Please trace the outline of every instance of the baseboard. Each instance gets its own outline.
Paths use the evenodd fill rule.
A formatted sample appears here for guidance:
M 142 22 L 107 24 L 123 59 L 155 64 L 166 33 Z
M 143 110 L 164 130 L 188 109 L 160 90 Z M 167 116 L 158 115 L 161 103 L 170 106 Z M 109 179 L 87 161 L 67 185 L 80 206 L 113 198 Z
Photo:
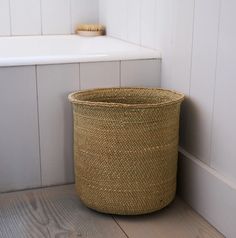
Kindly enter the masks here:
M 223 176 L 213 169 L 209 167 L 181 148 L 180 149 L 179 163 L 178 190 L 181 197 L 194 209 L 215 227 L 223 234 L 228 238 L 236 238 L 236 184 Z

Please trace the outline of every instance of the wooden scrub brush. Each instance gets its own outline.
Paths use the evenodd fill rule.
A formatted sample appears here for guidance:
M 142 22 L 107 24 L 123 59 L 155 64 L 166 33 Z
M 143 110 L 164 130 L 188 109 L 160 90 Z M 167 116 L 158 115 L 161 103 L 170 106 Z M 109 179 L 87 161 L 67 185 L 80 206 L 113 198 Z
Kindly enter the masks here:
M 105 35 L 105 27 L 103 25 L 97 24 L 80 24 L 76 30 L 76 32 L 78 35 L 85 36 L 98 36 Z

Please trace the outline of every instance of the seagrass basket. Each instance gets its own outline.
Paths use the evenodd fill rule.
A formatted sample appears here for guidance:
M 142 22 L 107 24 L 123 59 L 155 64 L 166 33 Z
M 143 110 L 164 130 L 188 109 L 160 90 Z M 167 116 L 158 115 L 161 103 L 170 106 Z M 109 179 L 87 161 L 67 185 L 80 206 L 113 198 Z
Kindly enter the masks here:
M 69 100 L 73 103 L 74 131 L 74 152 L 76 183 L 76 190 L 82 201 L 88 207 L 100 212 L 113 214 L 128 215 L 133 215 L 149 213 L 160 209 L 166 206 L 174 199 L 176 190 L 177 157 L 178 153 L 178 139 L 180 106 L 184 98 L 183 94 L 172 91 L 160 89 L 134 88 L 109 88 L 105 89 L 97 89 L 77 92 L 69 95 Z

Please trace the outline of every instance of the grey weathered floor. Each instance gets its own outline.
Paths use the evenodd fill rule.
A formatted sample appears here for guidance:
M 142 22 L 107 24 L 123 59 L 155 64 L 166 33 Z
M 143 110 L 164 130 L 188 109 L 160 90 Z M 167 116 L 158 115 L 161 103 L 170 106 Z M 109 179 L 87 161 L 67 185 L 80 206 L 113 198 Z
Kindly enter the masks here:
M 100 214 L 85 207 L 79 200 L 75 193 L 73 184 L 66 186 L 54 187 L 42 189 L 25 191 L 5 194 L 0 194 L 0 238 L 49 238 L 53 237 L 58 238 L 76 238 L 80 237 L 95 238 L 123 238 L 127 237 L 134 238 L 213 238 L 224 237 L 218 232 L 201 217 L 182 201 L 178 198 L 167 208 L 159 212 L 150 215 L 131 217 L 113 216 Z

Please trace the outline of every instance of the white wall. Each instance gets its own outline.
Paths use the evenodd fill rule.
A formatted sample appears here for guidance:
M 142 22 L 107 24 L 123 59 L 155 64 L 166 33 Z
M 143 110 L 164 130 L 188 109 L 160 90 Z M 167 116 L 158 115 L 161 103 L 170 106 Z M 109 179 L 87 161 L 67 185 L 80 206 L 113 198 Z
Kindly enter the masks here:
M 100 0 L 100 17 L 107 26 L 107 31 L 109 35 L 128 41 L 152 48 L 157 48 L 162 51 L 163 65 L 162 86 L 178 90 L 185 93 L 187 97 L 186 102 L 183 108 L 184 116 L 183 121 L 184 125 L 181 132 L 181 146 L 187 151 L 203 162 L 219 171 L 230 179 L 236 182 L 236 150 L 234 150 L 234 141 L 236 129 L 234 122 L 236 118 L 236 109 L 230 105 L 236 100 L 234 91 L 236 71 L 234 66 L 236 62 L 236 46 L 234 42 L 236 38 L 236 28 L 232 27 L 235 21 L 236 2 L 231 0 L 218 0 L 106 0 Z
M 7 36 L 14 35 L 12 36 L 25 35 L 35 35 L 60 34 L 69 34 L 74 33 L 77 23 L 93 23 L 98 21 L 98 0 L 0 0 L 0 36 Z
M 235 25 L 236 19 L 236 0 L 230 0 L 112 0 L 100 0 L 100 21 L 107 25 L 107 31 L 109 35 L 128 41 L 148 47 L 162 50 L 162 87 L 170 88 L 186 93 L 186 100 L 182 108 L 181 131 L 180 143 L 184 154 L 181 158 L 188 159 L 188 154 L 192 158 L 189 163 L 193 163 L 197 166 L 210 171 L 214 171 L 215 181 L 220 180 L 226 187 L 233 184 L 233 191 L 236 195 L 236 112 L 236 95 L 235 91 L 236 85 L 236 29 Z M 212 214 L 210 210 L 207 218 L 216 226 L 229 237 L 236 237 L 236 229 L 226 225 L 226 221 L 220 220 L 222 211 L 216 209 L 217 205 L 213 209 L 215 213 L 210 220 Z M 200 181 L 199 173 L 193 173 L 187 175 L 183 173 L 181 180 L 185 185 L 190 177 L 194 181 Z M 206 217 L 194 203 L 191 197 L 185 195 L 191 190 L 181 189 L 185 191 L 183 195 L 193 207 Z M 232 214 L 236 221 L 236 204 L 231 207 Z M 221 193 L 223 189 L 215 184 L 215 191 Z M 224 203 L 231 202 L 227 200 L 219 204 L 224 212 Z M 206 192 L 207 186 L 202 191 L 200 186 L 198 192 Z M 201 203 L 202 207 L 207 208 L 208 204 Z M 231 199 L 230 194 L 226 198 Z

